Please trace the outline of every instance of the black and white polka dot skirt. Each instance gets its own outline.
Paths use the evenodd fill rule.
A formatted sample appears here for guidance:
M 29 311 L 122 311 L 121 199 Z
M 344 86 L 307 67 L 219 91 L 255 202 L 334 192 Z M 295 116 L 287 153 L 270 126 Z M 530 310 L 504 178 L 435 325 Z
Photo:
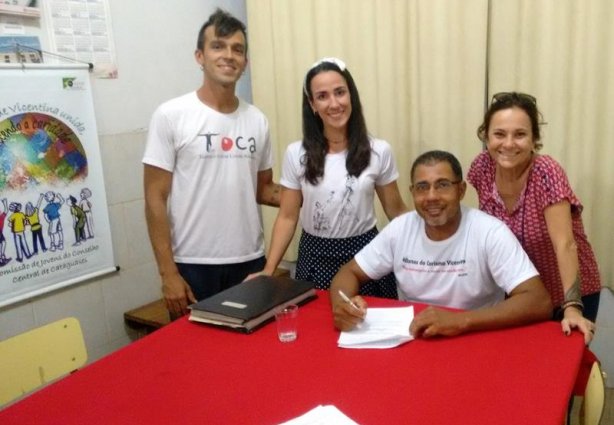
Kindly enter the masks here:
M 332 279 L 342 265 L 350 261 L 354 256 L 358 252 L 378 234 L 376 227 L 361 235 L 345 238 L 325 238 L 313 236 L 303 230 L 299 243 L 298 258 L 296 268 L 296 278 L 313 282 L 318 289 L 329 289 Z M 396 281 L 392 273 L 376 281 L 369 281 L 361 286 L 360 295 L 366 295 L 397 299 Z

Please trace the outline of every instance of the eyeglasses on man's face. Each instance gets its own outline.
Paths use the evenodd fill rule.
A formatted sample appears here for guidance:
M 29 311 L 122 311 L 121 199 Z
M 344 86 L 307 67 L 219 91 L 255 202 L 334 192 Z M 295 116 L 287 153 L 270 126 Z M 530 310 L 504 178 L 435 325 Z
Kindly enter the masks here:
M 433 184 L 426 182 L 419 182 L 411 186 L 412 191 L 418 195 L 423 195 L 429 193 L 432 186 L 437 194 L 445 194 L 451 192 L 455 185 L 461 183 L 461 181 L 453 181 L 446 179 L 436 180 Z
M 533 96 L 525 93 L 517 92 L 501 92 L 493 95 L 491 101 L 491 105 L 502 101 L 507 102 L 505 101 L 516 100 L 528 101 L 536 105 L 537 99 Z

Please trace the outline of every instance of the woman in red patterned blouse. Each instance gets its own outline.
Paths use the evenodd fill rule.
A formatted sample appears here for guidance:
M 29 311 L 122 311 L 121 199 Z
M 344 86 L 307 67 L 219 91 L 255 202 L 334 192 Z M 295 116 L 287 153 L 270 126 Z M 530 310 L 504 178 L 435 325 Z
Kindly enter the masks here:
M 495 94 L 478 132 L 479 138 L 484 142 L 487 149 L 476 157 L 471 165 L 467 179 L 477 190 L 480 209 L 504 221 L 515 234 L 538 270 L 555 306 L 554 317 L 562 320 L 562 329 L 567 334 L 575 327 L 584 334 L 586 343 L 590 342 L 594 333 L 601 286 L 599 273 L 594 253 L 584 231 L 581 215 L 583 207 L 573 191 L 563 168 L 552 157 L 536 153 L 541 148 L 539 123 L 540 115 L 534 97 L 523 93 L 512 92 Z

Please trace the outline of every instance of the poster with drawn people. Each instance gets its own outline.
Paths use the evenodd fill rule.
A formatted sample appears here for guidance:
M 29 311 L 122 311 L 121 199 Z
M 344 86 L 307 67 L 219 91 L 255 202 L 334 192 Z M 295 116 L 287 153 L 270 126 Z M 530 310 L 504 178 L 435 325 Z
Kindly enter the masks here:
M 59 68 L 29 68 L 0 68 L 0 307 L 115 270 L 102 169 L 89 77 L 87 69 Z

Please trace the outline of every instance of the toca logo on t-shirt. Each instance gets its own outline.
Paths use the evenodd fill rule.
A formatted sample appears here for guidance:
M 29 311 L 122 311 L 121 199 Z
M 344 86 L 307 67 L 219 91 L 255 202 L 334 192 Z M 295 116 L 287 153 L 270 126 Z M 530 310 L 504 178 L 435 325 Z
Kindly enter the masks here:
M 252 137 L 247 138 L 239 135 L 236 139 L 234 139 L 228 136 L 222 136 L 218 133 L 201 133 L 197 136 L 205 137 L 206 149 L 206 153 L 212 153 L 219 152 L 218 148 L 225 152 L 229 152 L 233 150 L 241 151 L 248 151 L 252 154 L 256 152 L 256 139 Z

